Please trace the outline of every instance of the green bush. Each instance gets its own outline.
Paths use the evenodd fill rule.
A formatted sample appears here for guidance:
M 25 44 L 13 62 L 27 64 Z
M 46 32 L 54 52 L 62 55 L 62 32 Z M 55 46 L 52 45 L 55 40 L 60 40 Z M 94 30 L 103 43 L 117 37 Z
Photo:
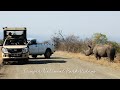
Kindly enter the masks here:
M 2 45 L 3 44 L 3 40 L 0 40 L 0 44 Z
M 116 50 L 119 54 L 120 52 L 120 44 L 116 43 L 118 42 L 108 41 L 107 43 L 112 45 Z

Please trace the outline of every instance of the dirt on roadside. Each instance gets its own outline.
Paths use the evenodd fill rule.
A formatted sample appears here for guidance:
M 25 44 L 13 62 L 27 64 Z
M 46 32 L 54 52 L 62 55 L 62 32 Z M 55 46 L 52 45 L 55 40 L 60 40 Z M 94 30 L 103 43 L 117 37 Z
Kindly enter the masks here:
M 78 59 L 90 62 L 98 64 L 109 67 L 116 69 L 119 69 L 120 71 L 120 57 L 118 54 L 113 63 L 108 60 L 109 59 L 103 58 L 100 60 L 96 60 L 95 56 L 91 55 L 93 56 L 85 56 L 84 54 L 80 53 L 74 53 L 63 51 L 57 51 L 56 54 L 58 55 L 62 55 L 60 56 L 66 57 Z

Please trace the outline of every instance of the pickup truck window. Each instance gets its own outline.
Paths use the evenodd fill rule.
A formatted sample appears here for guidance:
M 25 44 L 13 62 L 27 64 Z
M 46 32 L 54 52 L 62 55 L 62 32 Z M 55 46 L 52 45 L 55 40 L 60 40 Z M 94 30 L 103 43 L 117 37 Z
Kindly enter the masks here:
M 23 33 L 23 31 L 6 31 L 7 35 L 10 33 L 13 35 L 22 35 Z
M 37 44 L 36 40 L 31 40 L 29 43 L 29 45 L 33 45 Z

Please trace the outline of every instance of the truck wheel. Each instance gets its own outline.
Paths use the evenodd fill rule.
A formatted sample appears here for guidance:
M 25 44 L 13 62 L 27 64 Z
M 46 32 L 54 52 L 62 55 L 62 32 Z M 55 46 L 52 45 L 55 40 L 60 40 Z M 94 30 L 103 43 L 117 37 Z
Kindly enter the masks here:
M 37 58 L 37 55 L 32 55 L 33 58 Z
M 9 63 L 9 62 L 3 59 L 2 60 L 2 64 L 4 65 L 8 65 Z
M 1 62 L 4 64 L 2 65 L 8 65 L 8 62 L 6 61 Z
M 49 59 L 51 55 L 51 50 L 47 49 L 49 50 L 46 50 L 45 55 L 44 53 L 45 58 Z

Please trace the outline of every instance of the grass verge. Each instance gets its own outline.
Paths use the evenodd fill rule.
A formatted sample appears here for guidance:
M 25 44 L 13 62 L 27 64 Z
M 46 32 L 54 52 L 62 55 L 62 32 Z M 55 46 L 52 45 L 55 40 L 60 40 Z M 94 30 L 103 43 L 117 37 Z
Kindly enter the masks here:
M 74 58 L 82 60 L 91 62 L 99 64 L 105 66 L 111 67 L 115 69 L 120 69 L 120 55 L 117 55 L 113 63 L 111 62 L 106 58 L 101 58 L 101 60 L 96 60 L 96 59 L 93 55 L 91 56 L 85 56 L 84 54 L 80 53 L 74 53 L 63 51 L 58 51 L 54 53 L 57 53 L 55 54 L 65 57 L 70 58 Z

